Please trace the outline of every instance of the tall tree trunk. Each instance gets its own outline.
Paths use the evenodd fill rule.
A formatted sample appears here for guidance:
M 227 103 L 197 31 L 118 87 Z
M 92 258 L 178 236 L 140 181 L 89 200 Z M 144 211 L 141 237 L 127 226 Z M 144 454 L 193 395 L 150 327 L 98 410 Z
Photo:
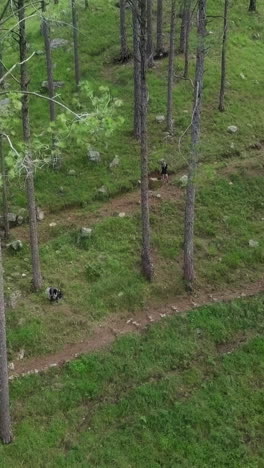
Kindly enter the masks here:
M 156 54 L 157 56 L 161 56 L 164 54 L 163 37 L 163 0 L 157 0 L 157 37 Z
M 31 255 L 32 259 L 33 281 L 34 290 L 40 289 L 42 285 L 42 279 L 41 272 L 38 239 L 35 196 L 34 181 L 34 169 L 33 165 L 30 145 L 31 145 L 30 125 L 29 114 L 29 96 L 25 93 L 22 98 L 22 120 L 24 141 L 27 147 L 25 160 L 27 169 L 26 182 L 29 217 L 30 237 Z M 21 91 L 26 93 L 28 89 L 29 80 L 26 61 L 27 56 L 25 20 L 25 9 L 24 0 L 18 0 L 19 32 L 20 62 L 23 63 L 20 67 L 20 71 Z
M 182 0 L 181 7 L 181 19 L 180 38 L 179 53 L 184 53 L 185 49 L 186 28 L 186 6 L 187 0 Z
M 169 57 L 168 80 L 168 87 L 167 110 L 167 128 L 168 132 L 173 133 L 173 96 L 174 74 L 174 69 L 175 47 L 175 37 L 176 15 L 176 0 L 171 0 L 171 17 L 170 36 Z
M 7 171 L 6 171 L 4 155 L 3 150 L 3 142 L 1 134 L 0 135 L 0 163 L 1 167 L 2 185 L 2 196 L 3 210 L 2 208 L 3 218 L 4 229 L 5 235 L 5 239 L 9 239 L 9 229 L 8 208 L 8 204 L 7 181 Z M 2 61 L 2 57 L 1 44 L 0 45 L 0 79 L 3 77 L 4 73 L 4 69 Z M 0 88 L 4 86 L 4 82 L 0 86 Z
M 198 146 L 200 139 L 201 111 L 203 84 L 205 53 L 206 19 L 206 4 L 207 0 L 198 0 L 198 9 L 199 13 L 198 26 L 198 40 L 196 66 L 194 94 L 193 119 L 192 120 L 191 133 L 192 145 L 188 169 L 188 181 L 186 195 L 185 220 L 184 235 L 184 277 L 188 288 L 192 289 L 193 282 L 195 277 L 194 266 L 194 238 L 195 199 L 196 191 L 196 186 L 195 179 L 198 160 Z
M 71 0 L 72 8 L 72 16 L 73 34 L 74 54 L 75 75 L 75 82 L 77 87 L 79 86 L 80 82 L 80 68 L 79 53 L 78 32 L 78 17 L 77 13 L 76 0 Z
M 127 60 L 129 56 L 129 52 L 127 44 L 126 22 L 126 0 L 120 0 L 120 61 L 123 62 L 127 61 Z
M 154 60 L 153 41 L 153 36 L 152 17 L 153 17 L 152 12 L 152 0 L 147 0 L 147 53 L 148 67 L 152 68 L 154 64 Z
M 134 135 L 136 138 L 140 138 L 141 132 L 141 117 L 140 112 L 141 92 L 140 69 L 140 63 L 141 59 L 140 54 L 139 43 L 140 33 L 139 29 L 138 6 L 138 0 L 134 0 L 134 6 L 132 10 L 133 20 L 133 47 L 134 69 Z
M 8 444 L 12 441 L 11 424 L 10 418 L 9 401 L 9 394 L 8 371 L 7 359 L 6 336 L 5 306 L 4 298 L 3 271 L 2 259 L 1 244 L 0 240 L 0 438 L 4 444 Z
M 54 88 L 53 67 L 50 42 L 50 29 L 48 20 L 43 16 L 42 19 L 42 29 L 44 40 L 46 60 L 47 70 L 48 86 L 48 90 L 50 101 L 49 99 L 50 120 L 51 122 L 55 121 L 56 117 L 56 109 L 55 104 L 53 101 L 55 93 L 54 92 Z
M 191 0 L 186 0 L 186 17 L 185 21 L 186 21 L 185 26 L 185 30 L 184 51 L 184 70 L 183 77 L 188 80 L 189 74 L 189 40 L 191 25 Z
M 150 281 L 153 279 L 153 267 L 151 259 L 150 236 L 149 202 L 149 195 L 148 191 L 149 187 L 148 170 L 148 147 L 147 116 L 147 94 L 146 71 L 146 66 L 147 62 L 146 58 L 147 47 L 146 49 L 147 41 L 147 7 L 146 0 L 140 0 L 140 55 L 141 59 L 140 64 L 141 92 L 140 115 L 141 113 L 141 134 L 140 138 L 141 142 L 141 206 L 142 228 L 142 252 L 141 256 L 142 260 L 142 268 L 144 276 Z
M 249 11 L 252 12 L 256 12 L 256 0 L 250 0 L 249 7 Z
M 225 0 L 224 9 L 224 24 L 223 35 L 222 48 L 221 69 L 221 83 L 220 87 L 219 106 L 219 111 L 223 112 L 225 109 L 224 101 L 225 97 L 225 93 L 226 73 L 226 54 L 227 42 L 228 14 L 228 10 L 229 0 Z

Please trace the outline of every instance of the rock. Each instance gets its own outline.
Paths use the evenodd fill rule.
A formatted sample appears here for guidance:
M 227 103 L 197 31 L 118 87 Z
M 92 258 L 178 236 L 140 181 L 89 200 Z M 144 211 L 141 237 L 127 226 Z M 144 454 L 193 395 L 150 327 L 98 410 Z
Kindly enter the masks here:
M 154 190 L 158 189 L 162 186 L 162 182 L 160 179 L 156 178 L 153 178 L 153 177 L 149 179 L 149 190 Z
M 116 155 L 112 162 L 109 164 L 109 168 L 112 169 L 113 169 L 119 166 L 120 161 L 118 156 Z
M 187 186 L 188 182 L 188 175 L 184 175 L 179 179 L 179 183 L 182 188 L 185 188 Z
M 123 218 L 126 217 L 126 213 L 124 212 L 120 212 L 118 215 L 119 218 Z
M 83 239 L 84 238 L 90 238 L 92 234 L 92 230 L 91 228 L 87 228 L 83 227 L 80 229 L 79 238 Z
M 65 82 L 61 81 L 58 81 L 54 80 L 54 89 L 56 89 L 61 88 L 65 86 Z M 43 81 L 41 85 L 42 88 L 44 89 L 48 89 L 48 81 Z
M 257 150 L 261 150 L 262 148 L 262 144 L 259 142 L 255 142 L 257 143 L 253 143 L 249 145 L 249 149 Z
M 37 207 L 36 209 L 37 221 L 43 221 L 45 216 L 43 209 L 42 211 L 41 208 Z
M 88 153 L 88 159 L 93 162 L 98 163 L 101 161 L 101 156 L 99 152 L 94 150 L 89 150 Z
M 261 37 L 260 33 L 256 33 L 252 34 L 252 39 L 255 40 L 260 40 L 261 38 Z
M 7 245 L 8 247 L 9 248 L 15 250 L 13 251 L 18 251 L 22 249 L 23 248 L 23 244 L 22 241 L 18 240 L 16 240 L 12 242 Z
M 6 298 L 6 307 L 8 308 L 15 309 L 19 300 L 20 300 L 22 296 L 21 291 L 18 290 L 13 292 L 8 296 Z M 20 276 L 19 274 L 18 276 Z
M 165 116 L 163 115 L 157 115 L 155 119 L 157 123 L 161 124 L 161 123 L 165 122 Z
M 246 80 L 246 79 L 245 75 L 241 72 L 240 74 L 240 78 L 244 80 Z
M 249 240 L 249 245 L 251 248 L 255 248 L 259 246 L 259 242 L 252 239 Z
M 22 349 L 18 352 L 16 359 L 19 360 L 23 360 L 25 355 L 25 351 L 26 350 Z
M 157 193 L 159 194 L 157 194 L 154 196 L 158 199 L 161 199 L 161 197 L 162 199 L 161 194 Z
M 65 191 L 63 186 L 62 186 L 60 188 L 59 186 L 59 191 L 62 195 Z
M 44 51 L 42 50 L 37 50 L 36 52 L 35 50 L 35 55 L 38 56 L 44 55 Z
M 49 227 L 55 227 L 57 224 L 58 223 L 52 222 L 49 224 Z
M 68 175 L 71 176 L 75 176 L 76 175 L 76 171 L 74 169 L 70 169 L 68 172 Z
M 238 131 L 238 127 L 234 125 L 232 125 L 227 128 L 228 132 L 233 134 L 237 132 Z
M 103 195 L 107 195 L 107 189 L 104 185 L 102 186 L 98 189 L 98 193 Z
M 19 215 L 18 215 L 16 221 L 17 221 L 17 225 L 19 226 L 23 224 L 24 223 L 24 219 L 23 216 Z
M 68 46 L 69 42 L 68 40 L 57 38 L 55 38 L 51 40 L 50 45 L 51 49 L 56 49 Z
M 14 363 L 12 362 L 11 361 L 8 365 L 8 369 L 12 371 L 15 369 Z

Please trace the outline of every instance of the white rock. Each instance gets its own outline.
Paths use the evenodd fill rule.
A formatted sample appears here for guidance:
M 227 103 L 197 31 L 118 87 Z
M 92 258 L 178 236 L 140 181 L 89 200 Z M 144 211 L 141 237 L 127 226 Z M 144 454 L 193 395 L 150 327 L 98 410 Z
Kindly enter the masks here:
M 112 169 L 113 169 L 119 166 L 120 160 L 118 155 L 116 155 L 112 162 L 109 164 L 109 168 Z
M 157 115 L 156 117 L 156 121 L 157 123 L 161 123 L 165 122 L 165 116 L 163 115 Z
M 52 222 L 48 225 L 51 227 L 55 227 L 57 224 L 58 223 Z
M 234 125 L 232 125 L 227 128 L 228 132 L 233 134 L 237 132 L 238 131 L 238 127 Z
M 8 365 L 8 369 L 12 371 L 15 369 L 14 363 L 12 362 L 11 361 Z
M 120 212 L 118 215 L 118 217 L 123 218 L 127 215 L 126 214 L 125 212 Z
M 181 186 L 182 188 L 183 186 L 183 188 L 187 186 L 188 182 L 188 175 L 183 175 L 179 180 L 179 182 Z
M 83 238 L 90 238 L 92 234 L 92 229 L 90 228 L 82 227 L 80 231 L 80 237 Z
M 246 80 L 246 79 L 245 75 L 241 72 L 240 74 L 240 78 L 244 80 Z
M 92 162 L 99 163 L 101 160 L 101 156 L 99 152 L 94 150 L 89 150 L 88 153 L 88 159 Z
M 251 248 L 255 248 L 259 246 L 259 242 L 252 239 L 249 240 L 249 245 Z

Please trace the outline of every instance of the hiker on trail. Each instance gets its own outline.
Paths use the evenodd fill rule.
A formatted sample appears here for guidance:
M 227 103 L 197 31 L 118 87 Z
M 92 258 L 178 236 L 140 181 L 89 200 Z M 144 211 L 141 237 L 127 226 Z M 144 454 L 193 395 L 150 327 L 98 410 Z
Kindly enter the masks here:
M 161 172 L 162 180 L 167 182 L 168 184 L 168 165 L 163 159 L 161 162 Z

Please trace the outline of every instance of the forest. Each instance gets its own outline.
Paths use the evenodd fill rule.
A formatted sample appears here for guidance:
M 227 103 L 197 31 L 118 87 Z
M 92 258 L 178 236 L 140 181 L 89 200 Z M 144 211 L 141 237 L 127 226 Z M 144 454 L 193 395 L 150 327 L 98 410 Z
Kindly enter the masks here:
M 264 7 L 259 0 L 0 0 L 0 467 L 115 467 L 258 468 L 264 465 L 264 335 L 264 135 Z

